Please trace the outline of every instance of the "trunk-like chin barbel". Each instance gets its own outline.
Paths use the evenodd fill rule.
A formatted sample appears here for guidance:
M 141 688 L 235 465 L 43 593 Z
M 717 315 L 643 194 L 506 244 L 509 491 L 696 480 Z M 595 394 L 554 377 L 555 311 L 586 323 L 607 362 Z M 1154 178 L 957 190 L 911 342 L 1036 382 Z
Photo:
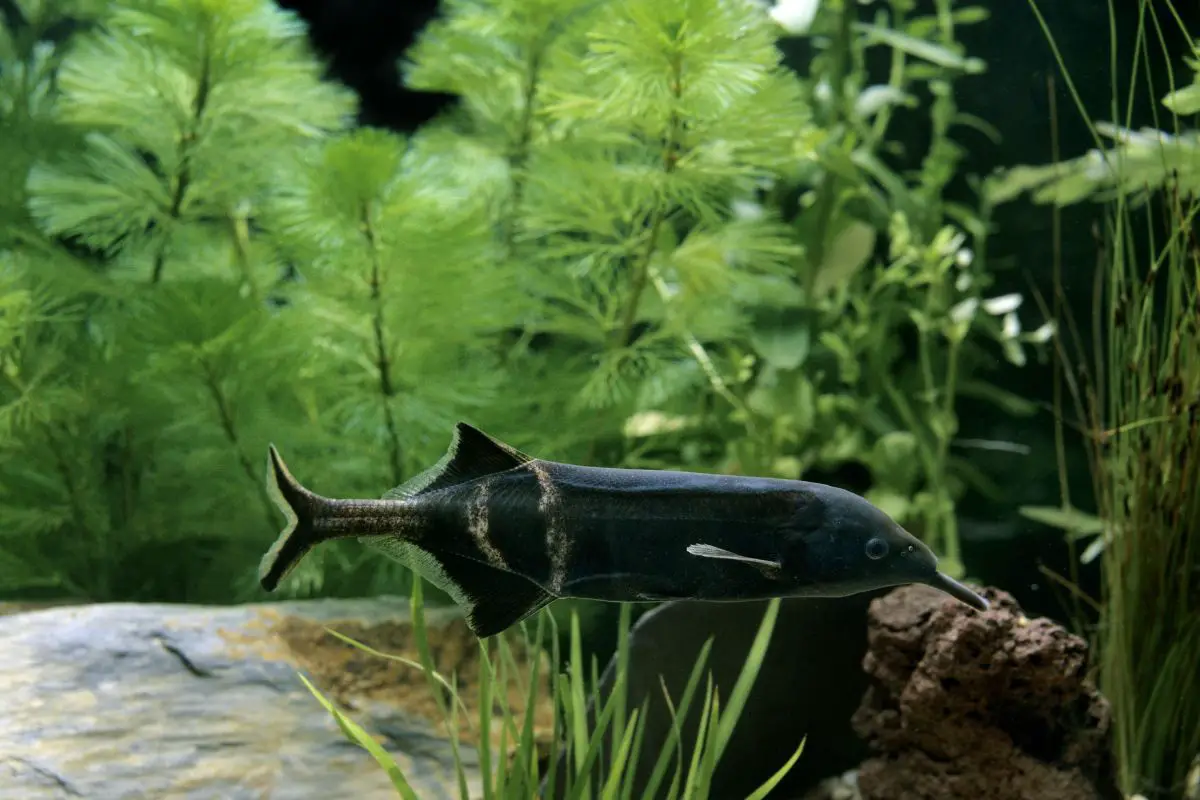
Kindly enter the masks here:
M 987 600 L 969 588 L 950 577 L 940 572 L 935 572 L 928 582 L 929 585 L 942 591 L 962 602 L 981 611 L 987 611 L 990 607 Z

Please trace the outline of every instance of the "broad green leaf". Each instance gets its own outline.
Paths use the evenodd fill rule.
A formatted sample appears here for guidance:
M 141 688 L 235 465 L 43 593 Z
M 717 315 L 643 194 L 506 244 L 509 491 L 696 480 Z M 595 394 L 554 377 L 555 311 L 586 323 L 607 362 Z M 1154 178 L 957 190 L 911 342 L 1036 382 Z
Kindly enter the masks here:
M 818 268 L 813 287 L 814 295 L 820 297 L 836 289 L 846 287 L 868 262 L 874 250 L 877 234 L 874 227 L 859 221 L 853 221 L 836 235 L 829 247 L 823 262 Z
M 789 370 L 796 369 L 804 363 L 810 351 L 811 337 L 809 329 L 803 323 L 787 327 L 765 323 L 752 330 L 751 341 L 756 351 L 768 364 L 781 370 Z

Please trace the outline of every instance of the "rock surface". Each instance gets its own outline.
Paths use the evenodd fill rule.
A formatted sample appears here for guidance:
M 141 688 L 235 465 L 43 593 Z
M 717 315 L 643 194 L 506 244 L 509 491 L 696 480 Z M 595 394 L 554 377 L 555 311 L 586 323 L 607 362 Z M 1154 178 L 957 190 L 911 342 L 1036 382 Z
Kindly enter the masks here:
M 0 616 L 0 797 L 45 800 L 52 798 L 218 798 L 227 799 L 396 798 L 383 772 L 366 752 L 349 742 L 297 677 L 297 669 L 391 751 L 422 799 L 459 798 L 451 748 L 421 670 L 368 654 L 329 635 L 326 626 L 379 650 L 415 659 L 406 597 L 367 600 L 328 600 L 225 607 L 112 604 L 57 608 Z M 478 644 L 455 609 L 426 611 L 431 647 L 439 673 L 457 672 L 470 717 L 477 720 L 475 678 L 478 668 Z M 460 737 L 470 786 L 478 787 L 478 736 L 464 724 Z M 523 714 L 523 695 L 514 691 L 509 707 Z M 550 721 L 550 707 L 536 709 L 542 728 Z
M 872 682 L 854 718 L 854 727 L 878 755 L 861 764 L 857 784 L 863 800 L 950 800 L 959 798 L 1089 800 L 1119 796 L 1112 787 L 1109 753 L 1110 708 L 1086 675 L 1087 644 L 1048 619 L 1027 619 L 1011 596 L 993 589 L 983 591 L 993 608 L 980 614 L 930 588 L 909 585 L 871 603 L 867 655 L 862 663 Z

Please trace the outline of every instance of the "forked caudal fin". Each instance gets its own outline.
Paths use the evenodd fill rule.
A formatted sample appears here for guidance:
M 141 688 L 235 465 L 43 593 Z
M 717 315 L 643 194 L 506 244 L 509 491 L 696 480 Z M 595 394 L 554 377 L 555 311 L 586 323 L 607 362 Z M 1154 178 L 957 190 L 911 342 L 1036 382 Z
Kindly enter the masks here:
M 325 500 L 304 488 L 290 473 L 274 445 L 270 445 L 267 482 L 269 492 L 273 500 L 287 518 L 287 525 L 260 562 L 259 573 L 260 584 L 266 591 L 274 591 L 280 582 L 295 566 L 306 553 L 320 541 L 314 530 L 314 519 L 317 508 Z

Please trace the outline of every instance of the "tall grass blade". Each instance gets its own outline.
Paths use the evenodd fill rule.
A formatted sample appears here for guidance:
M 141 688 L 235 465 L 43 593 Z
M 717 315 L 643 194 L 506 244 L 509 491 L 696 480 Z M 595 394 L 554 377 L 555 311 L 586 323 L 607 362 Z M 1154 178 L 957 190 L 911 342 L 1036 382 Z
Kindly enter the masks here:
M 457 727 L 451 727 L 449 720 L 450 715 L 439 684 L 433 676 L 436 671 L 434 661 L 429 647 L 428 632 L 424 615 L 423 586 L 423 578 L 414 573 L 410 598 L 410 616 L 414 637 L 423 671 L 443 719 L 447 722 L 446 731 L 452 751 L 461 798 L 469 798 L 470 794 L 462 758 Z
M 770 643 L 780 608 L 780 598 L 775 598 L 769 602 L 745 663 L 730 695 L 727 715 L 721 720 L 717 730 L 714 758 L 719 761 L 737 724 L 750 692 L 757 678 Z
M 659 677 L 664 699 L 672 719 L 672 726 L 667 739 L 656 761 L 649 780 L 642 796 L 642 800 L 657 800 L 657 791 L 665 776 L 673 754 L 677 756 L 677 772 L 683 763 L 681 719 L 686 717 L 704 669 L 707 665 L 713 641 L 710 637 L 701 648 L 680 700 L 678 710 L 673 704 L 668 689 Z
M 343 714 L 318 690 L 300 673 L 300 679 L 317 700 L 332 716 L 345 736 L 366 750 L 385 771 L 389 779 L 404 800 L 420 800 L 407 781 L 401 769 L 389 753 L 359 725 Z
M 778 785 L 787 775 L 802 755 L 806 742 L 806 737 L 804 737 L 796 750 L 784 765 L 771 777 L 746 798 L 746 800 L 764 800 Z

